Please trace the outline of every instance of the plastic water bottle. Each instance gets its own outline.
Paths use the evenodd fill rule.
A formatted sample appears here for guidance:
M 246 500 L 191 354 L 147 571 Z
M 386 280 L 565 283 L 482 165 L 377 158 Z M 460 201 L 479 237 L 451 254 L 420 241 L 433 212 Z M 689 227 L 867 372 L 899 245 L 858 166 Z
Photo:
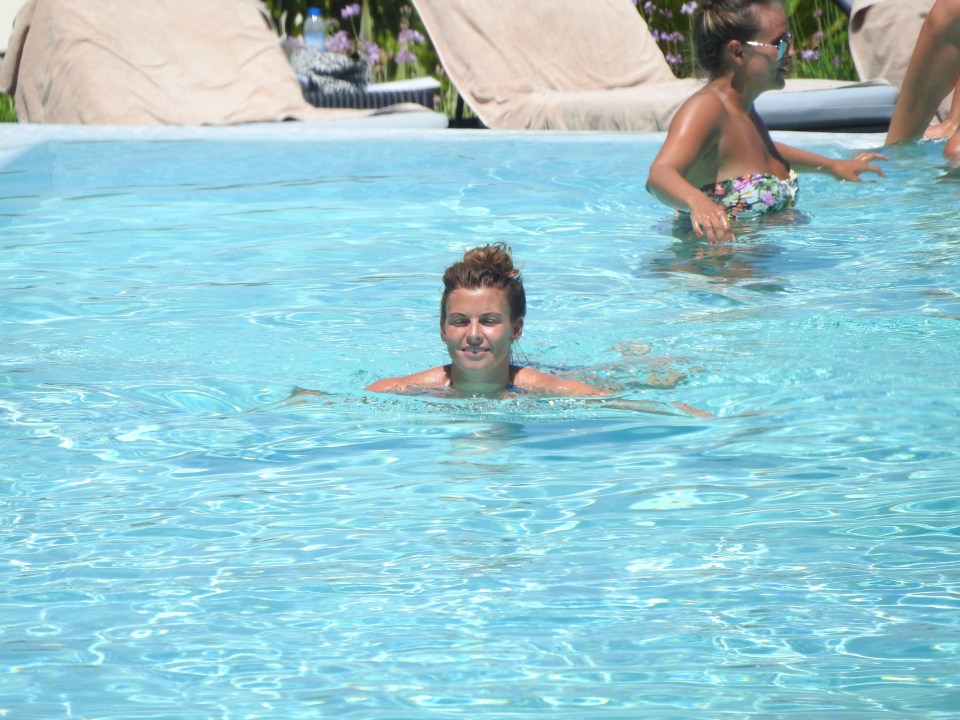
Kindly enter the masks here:
M 307 46 L 312 48 L 319 52 L 324 52 L 325 48 L 325 32 L 324 23 L 319 8 L 309 8 L 306 20 L 303 25 L 303 37 Z

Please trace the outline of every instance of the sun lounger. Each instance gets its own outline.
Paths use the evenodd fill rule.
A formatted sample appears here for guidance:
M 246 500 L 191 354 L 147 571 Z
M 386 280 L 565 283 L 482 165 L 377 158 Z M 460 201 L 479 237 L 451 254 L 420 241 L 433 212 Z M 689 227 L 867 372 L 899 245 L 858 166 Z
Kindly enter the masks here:
M 304 99 L 300 86 L 260 3 L 253 0 L 164 0 L 160 2 L 132 2 L 128 0 L 30 0 L 18 15 L 0 74 L 0 90 L 13 95 L 20 122 L 70 124 L 141 125 L 222 125 L 283 120 L 325 120 L 367 117 L 370 110 L 316 108 Z M 423 118 L 424 127 L 436 127 L 446 117 L 409 103 L 377 112 L 405 112 Z
M 664 131 L 682 102 L 704 84 L 702 80 L 676 78 L 638 11 L 630 0 L 525 0 L 507 7 L 489 0 L 412 0 L 447 73 L 468 105 L 486 127 L 501 129 L 538 129 Z M 867 85 L 817 80 L 788 80 L 787 91 L 773 94 L 757 107 L 772 129 L 830 129 L 843 127 L 882 126 L 890 121 L 897 91 L 882 88 L 883 83 Z M 798 108 L 808 119 L 798 122 Z
M 855 132 L 886 132 L 898 94 L 897 89 L 882 81 L 859 83 L 821 89 L 766 92 L 756 99 L 755 107 L 769 128 L 779 130 Z
M 307 89 L 303 91 L 308 102 L 317 107 L 369 109 L 377 109 L 400 103 L 415 103 L 431 110 L 435 109 L 435 99 L 440 90 L 441 84 L 431 76 L 413 79 L 372 84 L 367 85 L 364 92 L 353 92 L 347 91 L 332 93 L 314 89 Z

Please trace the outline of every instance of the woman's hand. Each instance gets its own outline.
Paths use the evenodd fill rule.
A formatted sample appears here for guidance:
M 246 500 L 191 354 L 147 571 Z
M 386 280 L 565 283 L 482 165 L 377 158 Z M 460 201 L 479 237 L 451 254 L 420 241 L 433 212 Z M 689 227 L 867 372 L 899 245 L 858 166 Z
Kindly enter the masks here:
M 874 152 L 861 152 L 851 159 L 842 159 L 832 160 L 828 168 L 837 178 L 857 182 L 861 181 L 860 175 L 865 172 L 872 172 L 884 178 L 885 174 L 879 166 L 871 164 L 875 161 L 880 160 L 886 161 L 890 159 L 886 155 Z
M 706 236 L 711 243 L 725 242 L 735 240 L 732 229 L 732 224 L 726 210 L 702 193 L 698 193 L 689 204 L 690 219 L 694 231 L 698 237 Z

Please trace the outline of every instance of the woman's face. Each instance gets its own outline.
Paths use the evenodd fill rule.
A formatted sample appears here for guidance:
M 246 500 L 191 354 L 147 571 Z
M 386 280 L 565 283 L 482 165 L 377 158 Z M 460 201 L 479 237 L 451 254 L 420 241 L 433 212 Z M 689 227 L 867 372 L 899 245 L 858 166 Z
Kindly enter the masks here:
M 753 6 L 752 11 L 759 27 L 758 35 L 750 40 L 764 44 L 760 45 L 741 44 L 748 66 L 752 74 L 766 87 L 773 89 L 783 88 L 794 58 L 792 44 L 788 47 L 782 59 L 778 60 L 778 44 L 789 36 L 789 22 L 785 11 L 780 2 Z
M 484 287 L 475 289 L 456 289 L 449 293 L 446 304 L 446 317 L 441 324 L 441 338 L 445 343 L 455 369 L 472 377 L 494 378 L 498 373 L 508 372 L 511 346 L 522 334 L 523 318 L 512 321 L 505 291 L 495 288 Z

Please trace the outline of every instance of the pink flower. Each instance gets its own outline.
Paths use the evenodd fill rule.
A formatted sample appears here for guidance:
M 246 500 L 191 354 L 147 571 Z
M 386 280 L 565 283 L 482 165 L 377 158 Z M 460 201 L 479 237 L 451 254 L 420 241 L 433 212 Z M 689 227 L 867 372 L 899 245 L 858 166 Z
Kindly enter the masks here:
M 328 37 L 325 46 L 326 52 L 341 53 L 349 53 L 352 48 L 352 42 L 346 31 L 341 30 Z
M 398 42 L 402 44 L 411 43 L 416 45 L 425 43 L 425 37 L 418 31 L 410 28 L 406 28 L 401 30 L 397 38 Z
M 374 42 L 366 41 L 361 42 L 363 56 L 364 54 L 369 65 L 375 65 L 380 61 L 382 49 Z

